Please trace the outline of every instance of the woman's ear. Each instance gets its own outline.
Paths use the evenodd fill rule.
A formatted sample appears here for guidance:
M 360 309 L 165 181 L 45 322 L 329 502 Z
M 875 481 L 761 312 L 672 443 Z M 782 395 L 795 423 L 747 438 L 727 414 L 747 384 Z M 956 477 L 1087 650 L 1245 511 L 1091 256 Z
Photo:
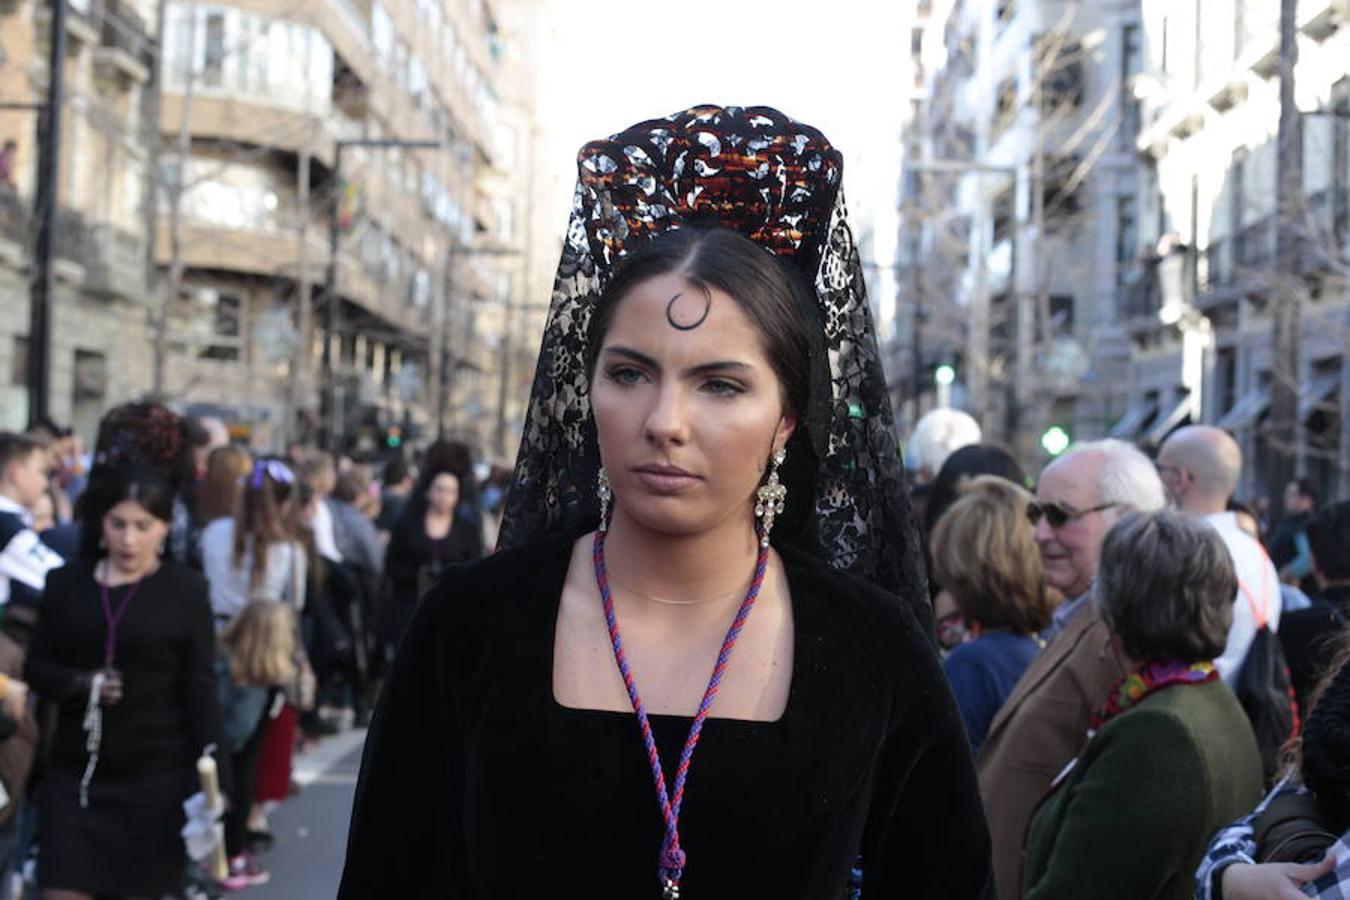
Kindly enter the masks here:
M 795 413 L 788 412 L 784 412 L 781 418 L 775 433 L 774 446 L 775 450 L 784 448 L 797 428 L 798 418 Z

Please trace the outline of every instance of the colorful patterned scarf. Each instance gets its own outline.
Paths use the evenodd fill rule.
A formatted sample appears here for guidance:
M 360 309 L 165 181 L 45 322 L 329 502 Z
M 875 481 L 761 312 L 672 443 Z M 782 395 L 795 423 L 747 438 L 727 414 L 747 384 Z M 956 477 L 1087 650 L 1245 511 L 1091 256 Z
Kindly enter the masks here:
M 1138 703 L 1147 696 L 1174 685 L 1201 684 L 1216 680 L 1220 676 L 1211 661 L 1188 664 L 1179 662 L 1157 663 L 1146 663 L 1121 678 L 1110 691 L 1106 705 L 1093 716 L 1090 722 L 1089 735 L 1095 734 L 1109 721 Z

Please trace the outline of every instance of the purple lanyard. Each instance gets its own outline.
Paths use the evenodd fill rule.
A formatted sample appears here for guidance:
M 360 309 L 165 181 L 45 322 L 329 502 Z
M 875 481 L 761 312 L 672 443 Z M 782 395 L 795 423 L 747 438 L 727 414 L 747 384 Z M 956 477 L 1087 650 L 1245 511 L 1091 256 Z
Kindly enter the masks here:
M 702 729 L 716 697 L 736 642 L 760 591 L 766 572 L 769 552 L 767 542 L 761 543 L 751 585 L 727 633 L 705 693 L 690 728 L 677 768 L 673 793 L 668 793 L 664 774 L 654 736 L 630 666 L 623 648 L 607 575 L 604 557 L 604 530 L 596 530 L 593 546 L 593 563 L 617 666 L 623 679 L 637 718 L 652 774 L 658 802 L 666 828 L 659 857 L 658 874 L 663 890 L 663 900 L 680 900 L 679 888 L 687 857 L 680 845 L 678 822 L 685 792 L 685 783 Z
M 144 575 L 130 586 L 114 611 L 110 598 L 110 590 L 107 584 L 103 582 L 99 582 L 101 603 L 107 629 L 105 641 L 105 667 L 112 667 L 114 658 L 117 640 L 117 629 L 132 599 L 140 588 L 144 581 Z

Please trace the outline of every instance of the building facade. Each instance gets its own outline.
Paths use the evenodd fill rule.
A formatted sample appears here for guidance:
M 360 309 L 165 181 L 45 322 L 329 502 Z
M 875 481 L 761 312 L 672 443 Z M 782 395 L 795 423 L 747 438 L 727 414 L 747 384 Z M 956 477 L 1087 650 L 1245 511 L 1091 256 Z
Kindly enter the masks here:
M 1168 3 L 1144 0 L 1140 67 L 1129 88 L 1142 113 L 1135 142 L 1138 153 L 1138 248 L 1120 296 L 1119 314 L 1130 341 L 1129 415 L 1115 425 L 1114 434 L 1131 439 L 1149 429 L 1157 435 L 1185 421 L 1208 421 L 1230 430 L 1243 446 L 1246 463 L 1242 496 L 1277 495 L 1282 486 L 1265 483 L 1270 453 L 1294 452 L 1298 473 L 1311 479 L 1326 497 L 1344 494 L 1350 460 L 1344 359 L 1350 336 L 1346 277 L 1350 228 L 1350 3 L 1308 0 L 1296 4 L 1297 62 L 1293 68 L 1301 154 L 1279 151 L 1281 49 L 1278 0 Z M 1297 359 L 1289 361 L 1300 395 L 1296 433 L 1277 433 L 1270 416 L 1274 371 L 1272 315 L 1279 292 L 1295 289 L 1302 297 Z M 1279 180 L 1290 173 L 1301 182 L 1291 226 L 1303 246 L 1292 266 L 1277 259 Z
M 316 437 L 327 421 L 349 442 L 367 445 L 394 430 L 405 438 L 459 437 L 486 451 L 511 444 L 486 414 L 501 392 L 500 343 L 509 318 L 498 314 L 527 283 L 523 183 L 511 173 L 520 121 L 530 121 L 532 94 L 515 86 L 520 59 L 502 22 L 509 0 L 308 0 L 282 5 L 254 0 L 165 3 L 163 22 L 152 22 L 156 4 L 89 0 L 72 6 L 72 21 L 89 21 L 97 39 L 72 44 L 62 164 L 75 174 L 63 180 L 62 203 L 91 221 L 75 259 L 87 272 L 68 272 L 54 307 L 52 414 L 89 431 L 79 412 L 153 392 L 189 413 L 218 416 L 263 448 Z M 41 98 L 46 7 L 32 0 L 0 5 L 5 54 L 0 77 L 6 96 Z M 115 233 L 106 243 L 141 278 L 92 291 L 86 261 L 100 259 L 91 232 Z M 6 297 L 0 328 L 8 331 L 11 356 L 26 331 L 26 288 L 0 285 Z M 82 402 L 80 366 L 92 354 L 103 359 L 102 393 Z M 91 135 L 96 121 L 115 119 L 124 161 Z M 31 195 L 31 179 L 19 177 L 9 201 L 20 210 Z M 121 48 L 131 30 L 111 23 L 138 22 L 141 56 Z M 30 134 L 11 115 L 1 136 Z M 25 247 L 10 253 L 21 283 Z M 15 172 L 31 172 L 31 157 L 20 152 Z M 118 107 L 106 102 L 114 86 L 126 95 Z M 81 332 L 65 330 L 66 319 L 79 321 Z
M 1054 425 L 1076 437 L 1104 432 L 1127 401 L 1120 382 L 1128 366 L 1128 352 L 1115 321 L 1115 298 L 1121 270 L 1115 225 L 1134 197 L 1136 176 L 1129 118 L 1134 113 L 1121 84 L 1134 64 L 1127 40 L 1138 35 L 1138 4 L 1127 0 L 1089 4 L 1056 0 L 1001 0 L 997 3 L 941 0 L 928 5 L 936 23 L 927 32 L 922 50 L 930 74 L 917 110 L 913 136 L 907 142 L 902 208 L 901 281 L 920 308 L 921 344 L 932 348 L 922 363 L 947 362 L 957 370 L 953 401 L 974 413 L 989 436 L 1012 446 L 1027 465 L 1039 458 L 1038 437 Z

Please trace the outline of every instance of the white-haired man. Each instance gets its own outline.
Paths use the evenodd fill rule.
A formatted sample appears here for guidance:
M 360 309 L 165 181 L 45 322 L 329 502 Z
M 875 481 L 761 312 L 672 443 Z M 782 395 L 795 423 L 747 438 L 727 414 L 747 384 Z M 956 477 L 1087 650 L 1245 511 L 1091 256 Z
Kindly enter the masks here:
M 1278 573 L 1260 543 L 1240 528 L 1234 514 L 1227 511 L 1227 502 L 1238 486 L 1242 465 L 1241 449 L 1228 433 L 1213 426 L 1197 425 L 1179 429 L 1164 442 L 1158 454 L 1157 469 L 1170 498 L 1179 510 L 1188 515 L 1204 520 L 1218 532 L 1232 556 L 1239 583 L 1228 640 L 1223 655 L 1213 661 L 1223 678 L 1231 684 L 1237 676 L 1258 629 L 1257 615 L 1264 618 L 1271 631 L 1278 631 L 1282 603 Z
M 981 790 L 993 840 L 995 874 L 999 900 L 1021 900 L 1023 838 L 1035 808 L 1066 764 L 1076 757 L 1085 742 L 1089 719 L 1127 668 L 1091 598 L 1102 542 L 1108 529 L 1128 511 L 1155 511 L 1165 506 L 1164 488 L 1150 460 L 1134 447 L 1121 441 L 1107 440 L 1077 445 L 1043 469 L 1029 513 L 1035 527 L 1047 585 L 1063 593 L 1067 600 L 1056 612 L 1050 643 L 1030 665 L 995 718 L 977 759 Z

